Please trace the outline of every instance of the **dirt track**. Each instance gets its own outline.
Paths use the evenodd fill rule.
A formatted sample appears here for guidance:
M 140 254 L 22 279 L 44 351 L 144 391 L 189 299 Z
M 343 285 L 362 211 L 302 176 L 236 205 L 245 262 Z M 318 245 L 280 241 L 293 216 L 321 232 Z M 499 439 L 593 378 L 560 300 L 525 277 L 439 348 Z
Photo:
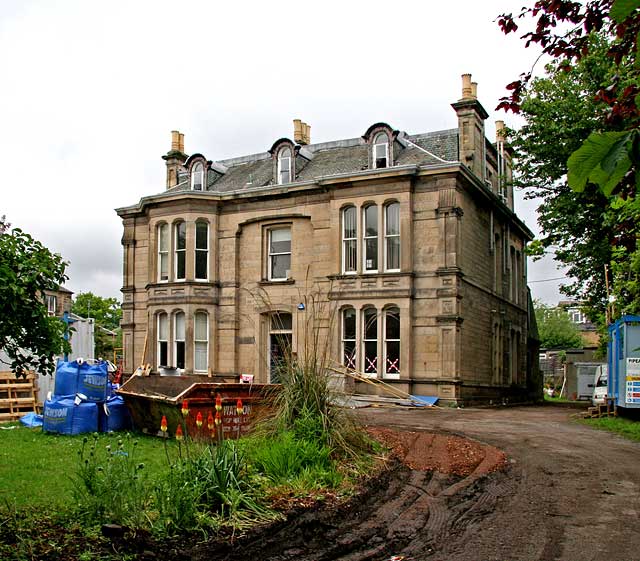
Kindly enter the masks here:
M 323 509 L 292 516 L 288 521 L 235 543 L 200 546 L 189 552 L 193 559 L 242 559 L 314 561 L 382 561 L 390 559 L 449 561 L 640 561 L 640 445 L 569 421 L 572 410 L 547 406 L 500 409 L 430 410 L 368 409 L 357 412 L 367 424 L 391 426 L 405 432 L 404 458 L 412 458 L 411 467 L 401 465 L 377 480 L 363 497 L 340 509 Z M 446 438 L 434 439 L 433 433 L 465 435 L 506 451 L 508 468 L 495 470 L 499 459 L 492 448 L 481 448 L 470 442 L 466 456 L 475 458 L 466 468 L 450 469 L 456 454 L 449 454 L 444 474 L 426 469 L 430 463 L 444 457 L 432 450 L 443 447 Z
M 360 414 L 368 424 L 384 423 L 398 428 L 443 431 L 468 436 L 493 445 L 505 451 L 511 462 L 510 485 L 499 484 L 499 496 L 484 517 L 469 524 L 461 535 L 456 536 L 427 558 L 437 561 L 505 561 L 509 560 L 616 561 L 640 561 L 640 444 L 569 421 L 572 410 L 545 406 L 496 409 L 477 409 L 428 411 L 367 409 Z M 491 496 L 492 481 L 490 476 L 486 492 Z M 414 559 L 426 559 L 428 552 L 423 552 Z

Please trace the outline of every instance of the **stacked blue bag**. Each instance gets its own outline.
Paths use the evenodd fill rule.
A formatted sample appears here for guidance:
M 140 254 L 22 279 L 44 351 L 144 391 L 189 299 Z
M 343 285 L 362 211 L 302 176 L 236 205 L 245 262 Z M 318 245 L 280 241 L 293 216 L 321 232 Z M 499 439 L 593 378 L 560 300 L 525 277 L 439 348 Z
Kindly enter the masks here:
M 132 427 L 130 415 L 121 397 L 113 392 L 118 387 L 109 382 L 107 361 L 90 364 L 81 360 L 68 362 L 59 359 L 56 370 L 54 395 L 45 401 L 43 416 L 43 431 L 72 435 L 89 432 L 122 430 Z

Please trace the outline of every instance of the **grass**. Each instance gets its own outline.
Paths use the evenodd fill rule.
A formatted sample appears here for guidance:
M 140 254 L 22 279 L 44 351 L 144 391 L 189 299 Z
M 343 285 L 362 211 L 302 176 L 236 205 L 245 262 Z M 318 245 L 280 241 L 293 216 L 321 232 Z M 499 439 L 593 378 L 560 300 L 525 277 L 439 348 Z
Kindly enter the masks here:
M 553 397 L 549 396 L 545 391 L 544 396 L 544 401 L 548 403 L 580 403 L 575 400 L 570 400 L 566 398 L 558 397 Z
M 620 417 L 602 417 L 604 418 L 592 419 L 581 419 L 580 422 L 597 429 L 613 432 L 633 441 L 640 441 L 640 422 Z
M 0 503 L 9 502 L 17 507 L 30 506 L 50 506 L 54 508 L 69 504 L 74 488 L 72 477 L 78 464 L 78 454 L 82 446 L 83 436 L 68 436 L 43 433 L 41 429 L 31 429 L 15 423 L 0 425 Z M 150 477 L 166 471 L 167 465 L 162 439 L 136 434 L 134 439 L 138 441 L 136 454 L 138 461 L 143 462 Z M 98 447 L 106 448 L 109 444 L 114 450 L 123 434 L 101 433 L 98 437 Z M 168 443 L 172 450 L 176 447 L 174 441 Z

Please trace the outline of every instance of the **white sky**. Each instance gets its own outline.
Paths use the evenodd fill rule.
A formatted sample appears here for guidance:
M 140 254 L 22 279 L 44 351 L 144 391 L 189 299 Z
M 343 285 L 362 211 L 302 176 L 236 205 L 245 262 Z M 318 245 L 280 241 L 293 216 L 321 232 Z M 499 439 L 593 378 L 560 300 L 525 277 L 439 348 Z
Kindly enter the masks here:
M 516 36 L 504 37 L 494 21 L 499 13 L 518 10 L 522 2 L 502 0 L 436 2 L 420 1 L 390 1 L 254 2 L 172 1 L 0 0 L 0 153 L 4 168 L 0 177 L 0 214 L 70 261 L 68 289 L 121 299 L 121 222 L 112 209 L 136 203 L 140 197 L 164 190 L 166 172 L 162 156 L 170 147 L 170 130 L 184 132 L 186 153 L 200 152 L 213 160 L 265 151 L 280 137 L 293 135 L 291 119 L 300 118 L 311 125 L 312 143 L 360 136 L 373 122 L 384 121 L 411 134 L 458 126 L 450 104 L 461 96 L 460 74 L 470 71 L 478 85 L 479 99 L 490 114 L 486 135 L 493 140 L 496 118 L 516 127 L 517 118 L 494 111 L 505 85 L 530 68 L 538 52 L 527 50 Z M 563 276 L 550 260 L 529 265 L 529 281 Z M 556 282 L 531 283 L 534 297 L 554 304 L 559 298 Z M 519 202 L 516 210 L 532 230 L 536 231 L 534 208 Z

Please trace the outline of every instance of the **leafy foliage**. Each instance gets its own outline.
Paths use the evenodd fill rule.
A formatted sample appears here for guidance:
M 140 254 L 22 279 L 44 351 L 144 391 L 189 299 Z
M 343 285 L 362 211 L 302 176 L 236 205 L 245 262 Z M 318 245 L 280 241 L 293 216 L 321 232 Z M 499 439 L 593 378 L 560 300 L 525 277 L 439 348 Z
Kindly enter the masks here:
M 68 278 L 65 274 L 66 264 L 60 255 L 53 254 L 38 241 L 19 229 L 12 229 L 2 216 L 0 220 L 0 319 L 0 347 L 9 357 L 11 369 L 21 376 L 28 370 L 36 370 L 47 374 L 55 369 L 56 356 L 69 349 L 69 345 L 64 339 L 65 326 L 59 319 L 48 316 L 46 307 L 43 300 L 44 290 L 56 290 Z
M 537 301 L 534 304 L 536 320 L 538 327 L 541 347 L 548 349 L 571 349 L 582 348 L 583 344 L 582 338 L 577 328 L 571 321 L 569 316 L 566 311 L 561 308 L 547 306 Z
M 526 189 L 527 197 L 538 200 L 538 220 L 543 235 L 530 246 L 530 254 L 538 257 L 549 251 L 555 253 L 555 259 L 568 268 L 568 276 L 577 279 L 574 283 L 564 286 L 561 290 L 569 296 L 584 303 L 586 311 L 594 322 L 604 322 L 607 301 L 604 266 L 612 260 L 612 246 L 623 228 L 618 214 L 611 209 L 607 197 L 589 183 L 583 192 L 573 192 L 566 183 L 567 160 L 595 128 L 599 127 L 604 120 L 607 107 L 594 96 L 602 84 L 607 82 L 616 69 L 606 55 L 609 45 L 607 38 L 594 34 L 590 39 L 590 52 L 569 70 L 565 70 L 557 63 L 546 65 L 547 77 L 534 79 L 522 100 L 521 111 L 527 121 L 520 130 L 511 132 L 511 140 L 517 156 L 515 162 L 516 186 Z

